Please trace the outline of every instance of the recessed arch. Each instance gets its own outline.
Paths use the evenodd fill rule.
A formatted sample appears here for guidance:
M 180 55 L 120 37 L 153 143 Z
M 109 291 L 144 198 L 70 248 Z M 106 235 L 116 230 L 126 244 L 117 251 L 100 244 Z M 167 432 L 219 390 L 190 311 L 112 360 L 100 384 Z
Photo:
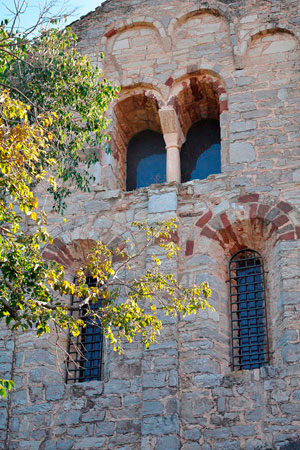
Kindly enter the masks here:
M 201 70 L 182 77 L 175 81 L 171 89 L 168 104 L 173 106 L 177 113 L 183 134 L 186 136 L 186 142 L 183 146 L 181 152 L 182 182 L 189 181 L 193 179 L 203 179 L 212 174 L 220 173 L 222 165 L 226 159 L 226 150 L 228 146 L 226 142 L 227 130 L 222 130 L 223 139 L 221 143 L 220 115 L 228 109 L 227 100 L 227 95 L 225 84 L 221 78 L 211 71 L 205 70 Z
M 236 252 L 244 248 L 253 248 L 261 253 L 265 252 L 266 246 L 272 248 L 280 241 L 300 239 L 300 228 L 297 224 L 300 223 L 300 219 L 296 225 L 293 213 L 294 209 L 288 202 L 281 200 L 274 204 L 271 200 L 261 199 L 259 194 L 252 193 L 243 195 L 237 198 L 233 198 L 227 208 L 220 213 L 214 214 L 212 209 L 208 210 L 197 220 L 195 225 L 200 229 L 200 235 L 217 242 L 223 249 L 226 255 L 230 257 Z
M 228 25 L 232 20 L 232 13 L 229 7 L 227 7 L 219 2 L 212 0 L 210 3 L 209 7 L 196 7 L 192 6 L 184 13 L 180 13 L 175 16 L 170 22 L 167 32 L 171 36 L 175 30 L 183 23 L 191 17 L 207 13 L 217 16 L 222 17 L 227 20 Z
M 127 147 L 131 139 L 137 134 L 146 130 L 161 134 L 162 133 L 159 115 L 159 103 L 163 102 L 159 91 L 146 85 L 140 85 L 126 91 L 122 92 L 119 100 L 114 107 L 114 120 L 115 126 L 112 135 L 112 151 L 115 158 L 118 162 L 118 169 L 119 183 L 120 187 L 125 188 L 126 182 L 126 173 Z
M 211 71 L 201 70 L 184 76 L 175 81 L 169 93 L 168 105 L 172 105 L 176 109 L 182 129 L 185 135 L 192 125 L 199 120 L 208 118 L 218 120 L 221 113 L 227 109 L 227 95 L 225 85 L 222 79 L 216 74 Z
M 122 24 L 118 29 L 113 28 L 108 31 L 104 39 L 105 53 L 107 56 L 107 60 L 104 60 L 105 70 L 109 78 L 110 73 L 117 73 L 119 82 L 122 85 L 134 82 L 136 83 L 142 72 L 146 72 L 150 77 L 154 77 L 154 65 L 156 64 L 157 56 L 164 53 L 165 32 L 164 29 L 158 29 L 157 26 L 162 27 L 157 21 L 152 22 L 145 18 L 141 18 L 129 23 Z M 141 63 L 133 66 L 131 63 L 136 63 L 139 62 Z
M 113 51 L 114 44 L 119 37 L 126 32 L 133 29 L 143 28 L 147 28 L 152 30 L 157 35 L 163 48 L 162 41 L 163 37 L 164 38 L 166 34 L 161 24 L 156 21 L 151 22 L 150 20 L 140 20 L 136 19 L 130 23 L 125 23 L 118 27 L 114 27 L 109 31 L 105 34 L 106 40 L 106 51 L 110 53 Z M 158 28 L 155 24 L 159 26 Z
M 300 32 L 290 25 L 288 23 L 287 25 L 279 24 L 278 25 L 268 24 L 269 25 L 264 25 L 256 28 L 250 31 L 244 37 L 241 41 L 240 46 L 240 52 L 244 60 L 244 64 L 245 64 L 248 52 L 252 45 L 256 40 L 263 39 L 267 36 L 276 35 L 276 34 L 281 35 L 285 35 L 290 38 L 295 40 L 295 48 L 299 47 L 300 37 Z

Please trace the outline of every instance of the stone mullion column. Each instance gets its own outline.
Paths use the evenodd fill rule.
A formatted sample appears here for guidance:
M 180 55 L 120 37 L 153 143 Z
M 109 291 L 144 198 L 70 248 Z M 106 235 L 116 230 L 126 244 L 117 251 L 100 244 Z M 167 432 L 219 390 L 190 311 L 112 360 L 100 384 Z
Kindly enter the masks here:
M 181 183 L 180 151 L 181 147 L 185 140 L 176 112 L 173 108 L 165 107 L 159 110 L 161 125 L 166 145 L 167 157 L 167 175 L 166 173 L 167 182 L 174 182 Z
M 177 328 L 177 320 L 166 316 L 157 304 L 157 313 L 163 324 L 163 329 L 157 343 L 144 350 L 142 361 L 142 423 L 141 427 L 142 435 L 141 450 L 164 450 L 169 449 L 176 450 L 180 449 L 179 426 L 178 377 L 178 351 Z M 177 215 L 177 190 L 175 186 L 164 188 L 160 188 L 149 192 L 148 214 L 148 222 L 152 223 L 158 220 L 168 219 Z M 151 256 L 154 252 L 162 261 L 162 267 L 169 273 L 177 274 L 178 261 L 176 259 L 169 261 L 158 244 L 156 248 L 150 249 L 147 259 L 146 269 L 152 267 Z

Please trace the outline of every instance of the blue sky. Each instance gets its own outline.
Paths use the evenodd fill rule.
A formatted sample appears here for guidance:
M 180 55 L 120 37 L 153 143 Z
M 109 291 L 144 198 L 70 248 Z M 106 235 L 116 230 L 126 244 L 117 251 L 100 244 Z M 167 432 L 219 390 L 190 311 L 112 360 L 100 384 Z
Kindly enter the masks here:
M 91 11 L 101 4 L 105 0 L 71 0 L 67 1 L 59 0 L 52 0 L 55 5 L 53 11 L 56 12 L 60 10 L 63 4 L 67 4 L 67 9 L 71 10 L 75 9 L 75 11 L 68 21 L 69 23 L 77 19 Z M 21 27 L 27 28 L 33 25 L 38 17 L 39 5 L 46 2 L 43 0 L 26 0 L 27 8 L 21 19 Z M 1 20 L 10 16 L 10 13 L 7 8 L 14 10 L 14 0 L 0 0 L 0 20 Z

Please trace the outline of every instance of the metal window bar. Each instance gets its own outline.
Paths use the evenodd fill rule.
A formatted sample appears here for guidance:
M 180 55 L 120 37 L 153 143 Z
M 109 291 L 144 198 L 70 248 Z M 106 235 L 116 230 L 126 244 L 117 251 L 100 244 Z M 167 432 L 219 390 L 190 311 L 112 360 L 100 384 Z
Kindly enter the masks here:
M 258 252 L 250 249 L 246 249 L 238 252 L 231 258 L 229 265 L 230 296 L 231 320 L 232 366 L 233 370 L 248 370 L 260 367 L 269 364 L 269 344 L 267 326 L 267 317 L 265 287 L 265 275 L 262 257 Z
M 92 320 L 85 316 L 87 311 L 87 307 L 83 307 L 79 312 L 72 312 L 73 315 L 84 320 L 86 326 L 81 328 L 80 333 L 77 337 L 69 336 L 68 343 L 68 352 L 66 372 L 66 383 L 84 382 L 94 380 L 102 380 L 103 360 L 103 335 L 99 319 L 96 324 Z M 88 305 L 90 309 L 95 310 L 101 307 L 102 302 L 100 298 L 97 303 Z M 95 279 L 91 277 L 87 277 L 87 283 L 89 287 L 95 286 Z M 77 304 L 82 300 L 72 296 L 71 302 L 72 306 Z

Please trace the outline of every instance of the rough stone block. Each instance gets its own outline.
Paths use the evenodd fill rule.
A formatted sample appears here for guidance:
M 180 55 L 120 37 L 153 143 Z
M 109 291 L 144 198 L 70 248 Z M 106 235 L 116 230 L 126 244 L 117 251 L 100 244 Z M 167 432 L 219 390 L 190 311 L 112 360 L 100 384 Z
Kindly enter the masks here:
M 212 410 L 214 406 L 214 402 L 206 397 L 202 397 L 197 393 L 185 393 L 182 395 L 181 408 L 181 413 L 183 418 L 190 417 L 202 417 L 206 413 Z
M 115 422 L 108 422 L 104 421 L 96 425 L 96 435 L 99 436 L 112 436 L 114 433 L 115 426 Z
M 199 443 L 193 442 L 191 443 L 186 443 L 182 446 L 182 450 L 203 450 L 201 445 Z
M 300 361 L 300 343 L 291 343 L 291 344 L 284 346 L 282 352 L 282 356 L 284 361 L 288 363 L 292 363 Z
M 82 414 L 81 419 L 82 422 L 94 422 L 103 421 L 105 417 L 106 411 L 104 410 L 99 410 L 91 409 L 85 413 Z
M 57 384 L 55 385 L 51 385 L 46 388 L 46 400 L 51 401 L 60 400 L 64 395 L 65 389 L 65 385 L 63 384 Z
M 154 388 L 165 387 L 166 385 L 167 372 L 156 372 L 154 373 L 145 373 L 143 379 L 143 387 L 146 388 Z
M 253 426 L 243 425 L 236 425 L 238 426 L 233 426 L 232 429 L 233 436 L 239 436 L 237 437 L 244 436 L 253 436 L 257 433 L 255 433 L 255 429 Z
M 81 450 L 86 449 L 99 448 L 103 448 L 104 443 L 105 445 L 106 438 L 104 437 L 87 437 L 83 439 L 79 439 L 75 444 L 74 449 Z
M 149 197 L 149 199 L 148 210 L 149 214 L 156 213 L 161 213 L 171 211 L 176 211 L 177 209 L 177 195 L 175 191 L 173 191 L 168 193 L 157 195 L 153 195 Z
M 117 430 L 116 434 L 118 435 L 121 434 L 136 433 L 140 434 L 141 432 L 141 422 L 138 420 L 130 420 L 132 421 L 126 420 L 122 420 L 117 422 Z
M 147 415 L 159 415 L 163 412 L 164 408 L 163 404 L 161 402 L 157 401 L 149 401 L 145 402 L 144 400 L 142 407 L 142 413 L 144 416 Z
M 199 440 L 201 436 L 201 432 L 199 428 L 194 428 L 190 429 L 184 429 L 183 434 L 184 439 L 193 441 L 197 441 Z
M 252 145 L 248 142 L 235 142 L 230 144 L 230 163 L 241 163 L 250 162 L 255 160 L 255 151 Z
M 256 121 L 254 121 L 248 120 L 250 121 L 238 122 L 233 122 L 230 127 L 230 131 L 234 133 L 246 131 L 255 129 L 257 126 L 257 125 Z
M 145 417 L 142 422 L 142 435 L 153 435 L 158 436 L 168 434 L 177 434 L 179 431 L 179 420 L 177 415 L 171 414 L 173 415 L 168 415 L 152 417 Z
M 177 436 L 166 436 L 162 438 L 158 438 L 155 449 L 158 450 L 168 450 L 166 449 L 178 450 L 181 448 L 180 443 L 179 437 Z

